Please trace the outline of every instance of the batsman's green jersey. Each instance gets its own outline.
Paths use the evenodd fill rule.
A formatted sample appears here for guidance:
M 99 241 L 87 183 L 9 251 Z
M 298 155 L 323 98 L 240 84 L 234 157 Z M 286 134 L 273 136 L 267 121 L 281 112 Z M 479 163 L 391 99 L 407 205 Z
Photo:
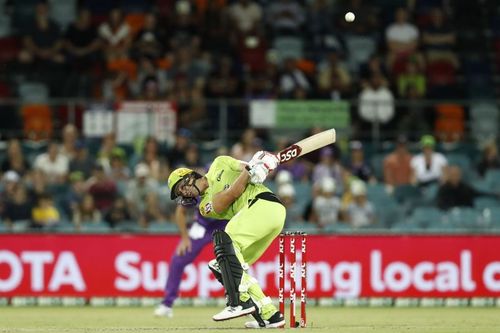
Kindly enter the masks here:
M 258 198 L 259 194 L 272 193 L 267 187 L 261 184 L 247 184 L 245 191 L 225 211 L 218 214 L 214 211 L 212 202 L 214 195 L 226 189 L 233 184 L 240 174 L 240 161 L 228 156 L 220 156 L 215 159 L 206 175 L 209 186 L 202 195 L 199 208 L 202 215 L 210 218 L 230 220 L 225 230 L 231 237 L 243 256 L 243 262 L 251 264 L 257 260 L 283 228 L 286 212 L 284 206 L 280 203 Z
M 256 262 L 282 230 L 286 215 L 286 209 L 265 185 L 259 184 L 247 184 L 245 191 L 225 211 L 218 214 L 214 212 L 212 203 L 214 195 L 226 189 L 233 184 L 240 174 L 240 161 L 228 156 L 220 156 L 215 159 L 206 175 L 209 186 L 202 195 L 199 208 L 202 215 L 210 218 L 230 220 L 225 229 L 232 240 L 236 254 L 243 267 Z M 262 309 L 262 317 L 267 320 L 271 315 L 277 311 L 274 306 L 261 290 L 256 280 L 244 272 L 240 286 L 240 299 L 245 300 L 251 297 Z

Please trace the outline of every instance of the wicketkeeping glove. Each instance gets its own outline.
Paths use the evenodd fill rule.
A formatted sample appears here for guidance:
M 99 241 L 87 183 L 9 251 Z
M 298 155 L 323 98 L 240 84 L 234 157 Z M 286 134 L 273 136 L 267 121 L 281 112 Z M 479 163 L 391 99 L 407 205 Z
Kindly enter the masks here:
M 266 165 L 262 162 L 257 162 L 256 164 L 251 167 L 249 171 L 250 177 L 250 183 L 255 184 L 262 184 L 265 180 L 268 174 L 269 174 L 269 170 Z

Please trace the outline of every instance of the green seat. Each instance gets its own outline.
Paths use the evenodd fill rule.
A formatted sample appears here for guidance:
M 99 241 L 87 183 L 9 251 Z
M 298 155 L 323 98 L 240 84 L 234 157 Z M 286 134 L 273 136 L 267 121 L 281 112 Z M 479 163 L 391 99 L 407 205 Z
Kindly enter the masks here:
M 371 166 L 372 166 L 375 177 L 379 180 L 384 180 L 383 167 L 383 162 L 386 156 L 385 154 L 375 154 L 371 159 Z
M 499 187 L 500 189 L 500 169 L 490 169 L 486 172 L 485 179 L 486 183 L 488 184 L 488 188 L 491 190 L 498 190 Z
M 286 226 L 284 230 L 287 231 L 299 231 L 309 233 L 317 233 L 318 229 L 316 225 L 312 223 L 301 222 L 297 223 L 291 223 L 287 226 Z
M 381 205 L 391 204 L 395 203 L 395 201 L 393 197 L 387 193 L 386 189 L 384 184 L 367 184 L 367 195 L 368 199 L 376 205 L 382 204 Z
M 418 225 L 410 220 L 406 221 L 402 221 L 398 223 L 392 225 L 390 229 L 393 231 L 400 233 L 409 233 L 407 232 L 413 233 L 424 230 L 423 229 L 423 228 Z
M 471 162 L 468 156 L 464 154 L 458 153 L 452 153 L 446 155 L 447 160 L 449 165 L 454 165 L 459 166 L 462 171 L 465 172 L 470 169 L 471 165 Z

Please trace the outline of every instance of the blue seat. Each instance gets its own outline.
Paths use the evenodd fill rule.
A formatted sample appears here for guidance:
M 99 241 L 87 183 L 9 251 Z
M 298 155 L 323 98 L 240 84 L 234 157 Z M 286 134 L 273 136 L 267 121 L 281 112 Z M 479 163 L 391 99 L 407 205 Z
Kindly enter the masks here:
M 90 233 L 104 233 L 112 231 L 110 227 L 106 222 L 102 221 L 103 222 L 95 223 L 83 223 L 80 230 L 83 232 Z
M 478 228 L 482 224 L 481 219 L 480 213 L 476 210 L 472 208 L 466 207 L 456 207 L 448 211 L 444 218 L 445 223 L 448 223 L 458 228 L 473 228 L 471 229 Z
M 387 193 L 386 188 L 384 184 L 368 184 L 367 187 L 367 195 L 368 199 L 376 205 L 390 205 L 395 203 L 395 199 L 390 195 Z
M 371 166 L 372 166 L 375 177 L 379 180 L 384 180 L 383 163 L 386 156 L 385 154 L 375 154 L 371 159 Z
M 394 196 L 398 202 L 403 203 L 409 203 L 416 202 L 421 199 L 422 195 L 422 194 L 419 188 L 415 186 L 411 185 L 402 185 L 396 187 L 394 192 Z
M 411 216 L 412 222 L 421 227 L 426 227 L 433 224 L 443 221 L 443 212 L 438 209 L 434 207 L 417 207 L 413 212 Z
M 393 231 L 400 233 L 413 233 L 418 232 L 423 230 L 423 228 L 410 220 L 406 221 L 402 221 L 398 223 L 392 225 L 390 229 Z
M 152 222 L 154 223 L 150 223 L 148 227 L 148 231 L 152 233 L 177 233 L 178 231 L 178 227 L 175 223 L 167 222 Z
M 499 207 L 500 207 L 500 201 L 492 197 L 479 197 L 474 200 L 474 208 L 481 210 L 486 208 Z
M 499 187 L 500 189 L 500 169 L 490 169 L 486 172 L 485 179 L 486 183 L 488 184 L 488 188 L 491 190 L 498 190 Z

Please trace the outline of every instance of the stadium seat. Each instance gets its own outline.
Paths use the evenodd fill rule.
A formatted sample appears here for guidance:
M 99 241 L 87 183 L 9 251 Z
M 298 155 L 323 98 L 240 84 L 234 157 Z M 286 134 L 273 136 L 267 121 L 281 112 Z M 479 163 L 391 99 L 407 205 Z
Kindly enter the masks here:
M 167 222 L 152 222 L 154 223 L 150 223 L 147 229 L 149 232 L 154 233 L 177 233 L 178 231 L 178 227 L 175 223 Z
M 411 203 L 416 202 L 421 199 L 421 192 L 419 188 L 415 186 L 411 185 L 400 185 L 402 186 L 397 186 L 394 191 L 394 196 L 396 200 L 400 203 Z
M 395 202 L 394 198 L 390 195 L 387 192 L 386 187 L 384 184 L 378 183 L 376 184 L 368 184 L 367 187 L 367 195 L 368 199 L 376 205 L 382 205 L 391 204 Z
M 11 18 L 3 13 L 1 13 L 0 16 L 0 38 L 3 38 L 11 36 L 12 33 L 11 28 Z
M 402 221 L 391 226 L 391 230 L 400 233 L 413 233 L 418 232 L 423 230 L 423 228 L 410 220 L 411 221 Z
M 51 137 L 53 129 L 52 116 L 51 111 L 48 105 L 32 104 L 22 106 L 21 112 L 24 126 L 23 129 L 26 137 L 30 139 L 35 141 L 47 139 Z
M 277 53 L 280 61 L 282 61 L 288 58 L 297 59 L 301 59 L 303 56 L 303 42 L 300 38 L 294 37 L 279 37 L 274 40 L 273 46 Z
M 19 84 L 18 88 L 18 92 L 19 96 L 24 103 L 47 103 L 49 96 L 49 90 L 47 86 L 43 83 L 31 82 L 24 82 Z
M 444 221 L 458 228 L 478 228 L 481 224 L 480 220 L 481 218 L 479 212 L 472 208 L 466 207 L 455 207 L 448 211 L 444 217 Z
M 500 201 L 494 198 L 490 197 L 479 197 L 474 200 L 474 208 L 479 209 L 477 210 L 482 210 L 487 208 L 500 207 Z
M 386 154 L 375 154 L 371 159 L 371 165 L 373 169 L 373 172 L 376 178 L 381 181 L 384 180 L 383 162 L 386 156 Z
M 435 133 L 437 137 L 444 141 L 457 141 L 458 138 L 462 138 L 464 134 L 465 128 L 465 113 L 463 107 L 459 105 L 455 104 L 440 104 L 436 106 L 436 109 Z
M 303 222 L 304 223 L 291 223 L 283 229 L 289 231 L 299 231 L 309 233 L 316 233 L 318 230 L 317 226 L 315 225 L 316 224 Z
M 484 209 L 482 214 L 484 221 L 485 224 L 496 229 L 500 229 L 500 206 L 495 206 L 497 207 L 492 207 Z
M 91 233 L 103 233 L 112 231 L 112 230 L 108 224 L 104 221 L 97 223 L 82 223 L 80 229 L 82 232 Z
M 427 227 L 432 224 L 441 223 L 443 220 L 443 213 L 438 209 L 434 207 L 417 207 L 413 212 L 410 218 L 412 222 L 418 226 L 423 227 Z
M 486 172 L 485 176 L 485 180 L 488 185 L 488 187 L 490 191 L 497 191 L 500 187 L 500 169 L 490 169 Z
M 124 232 L 138 232 L 145 231 L 145 229 L 140 226 L 137 221 L 123 221 L 116 225 L 115 225 L 114 229 L 115 231 Z
M 350 71 L 357 72 L 359 69 L 360 65 L 366 63 L 369 59 L 376 51 L 376 42 L 373 38 L 369 36 L 355 35 L 349 35 L 345 37 L 346 48 L 348 55 L 348 66 Z
M 49 0 L 50 18 L 53 20 L 64 30 L 73 22 L 76 20 L 77 14 L 77 10 L 78 0 Z

